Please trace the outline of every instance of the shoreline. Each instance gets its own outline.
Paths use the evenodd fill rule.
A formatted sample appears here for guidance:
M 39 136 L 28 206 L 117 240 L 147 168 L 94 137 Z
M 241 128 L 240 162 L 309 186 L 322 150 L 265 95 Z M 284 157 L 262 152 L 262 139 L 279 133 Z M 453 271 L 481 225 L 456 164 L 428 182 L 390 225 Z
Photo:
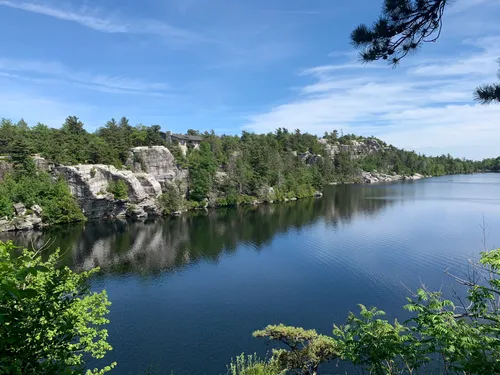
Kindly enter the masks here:
M 88 218 L 84 221 L 75 221 L 57 224 L 46 224 L 41 221 L 41 211 L 37 211 L 37 219 L 33 223 L 33 213 L 16 216 L 9 220 L 5 218 L 0 218 L 0 233 L 14 233 L 21 232 L 42 231 L 47 228 L 51 228 L 69 224 L 83 223 L 91 221 L 125 220 L 140 221 L 162 217 L 174 217 L 182 215 L 188 212 L 215 210 L 223 208 L 236 208 L 240 206 L 256 206 L 268 204 L 269 205 L 279 203 L 295 202 L 302 199 L 313 198 L 320 199 L 323 195 L 323 191 L 315 191 L 312 195 L 279 199 L 269 199 L 259 200 L 256 196 L 252 202 L 246 202 L 239 204 L 231 204 L 219 205 L 215 202 L 206 201 L 202 207 L 194 207 L 163 214 L 151 215 L 144 217 L 135 217 L 131 215 L 111 217 Z M 392 183 L 400 181 L 415 181 L 434 177 L 415 174 L 411 176 L 397 175 L 389 175 L 376 172 L 367 172 L 363 171 L 359 179 L 346 182 L 335 182 L 329 183 L 323 186 L 354 185 L 367 185 L 385 183 Z

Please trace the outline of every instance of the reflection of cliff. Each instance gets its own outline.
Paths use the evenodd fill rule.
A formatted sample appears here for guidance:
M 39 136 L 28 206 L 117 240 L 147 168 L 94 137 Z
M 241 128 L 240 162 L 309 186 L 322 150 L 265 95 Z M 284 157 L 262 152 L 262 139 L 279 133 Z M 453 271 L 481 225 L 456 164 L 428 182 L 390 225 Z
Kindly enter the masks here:
M 91 222 L 80 226 L 58 227 L 39 234 L 33 233 L 32 238 L 16 237 L 16 242 L 25 245 L 41 246 L 45 242 L 52 238 L 51 248 L 60 247 L 64 253 L 63 258 L 66 263 L 78 269 L 87 269 L 97 265 L 107 272 L 124 273 L 128 272 L 153 273 L 177 268 L 187 264 L 203 260 L 216 262 L 222 252 L 232 252 L 241 244 L 248 244 L 259 249 L 271 241 L 276 234 L 292 229 L 301 229 L 319 220 L 324 220 L 327 225 L 336 226 L 342 223 L 347 224 L 357 215 L 373 215 L 395 200 L 385 199 L 390 193 L 390 185 L 381 185 L 374 187 L 355 186 L 351 185 L 327 188 L 322 199 L 309 199 L 281 204 L 233 209 L 224 209 L 188 214 L 176 217 L 136 223 L 116 221 L 104 222 Z

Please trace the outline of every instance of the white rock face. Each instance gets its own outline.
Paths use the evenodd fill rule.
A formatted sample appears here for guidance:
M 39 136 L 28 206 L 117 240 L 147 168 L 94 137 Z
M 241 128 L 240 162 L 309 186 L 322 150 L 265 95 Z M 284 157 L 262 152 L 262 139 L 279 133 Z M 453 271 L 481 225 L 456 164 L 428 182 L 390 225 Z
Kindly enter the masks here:
M 151 177 L 140 175 L 141 182 L 133 172 L 126 170 L 119 170 L 112 166 L 104 165 L 87 165 L 65 166 L 55 166 L 55 172 L 63 176 L 67 182 L 71 192 L 76 198 L 84 214 L 90 218 L 99 218 L 118 217 L 125 216 L 129 203 L 139 206 L 146 202 L 150 204 L 150 199 L 155 198 L 162 192 L 158 182 Z M 128 188 L 128 201 L 115 200 L 113 196 L 107 192 L 108 185 L 112 181 L 120 181 L 124 181 Z
M 320 139 L 319 143 L 323 144 L 326 150 L 330 157 L 334 159 L 336 154 L 343 152 L 350 154 L 352 158 L 357 158 L 373 153 L 383 150 L 384 146 L 379 143 L 376 139 L 367 139 L 363 142 L 353 140 L 350 144 L 346 145 L 338 144 L 331 145 L 326 139 Z
M 394 175 L 389 175 L 381 173 L 375 172 L 361 172 L 361 178 L 362 182 L 368 184 L 382 182 L 389 182 L 401 180 L 417 180 L 427 177 L 420 174 L 415 174 L 410 176 Z
M 128 158 L 126 165 L 133 173 L 146 173 L 152 176 L 161 184 L 165 182 L 169 182 L 183 177 L 183 173 L 177 166 L 173 156 L 169 149 L 163 146 L 152 146 L 148 147 L 137 147 L 130 149 Z
M 150 147 L 138 147 L 130 149 L 126 165 L 129 170 L 119 170 L 112 166 L 100 165 L 55 166 L 55 172 L 63 176 L 67 182 L 72 193 L 76 198 L 85 215 L 89 218 L 104 218 L 129 216 L 140 218 L 152 215 L 159 215 L 161 211 L 157 204 L 156 198 L 162 194 L 162 187 L 173 182 L 178 182 L 187 189 L 187 171 L 178 168 L 171 152 L 165 146 L 152 146 Z M 113 196 L 106 191 L 110 181 L 124 181 L 128 188 L 128 201 L 115 200 Z

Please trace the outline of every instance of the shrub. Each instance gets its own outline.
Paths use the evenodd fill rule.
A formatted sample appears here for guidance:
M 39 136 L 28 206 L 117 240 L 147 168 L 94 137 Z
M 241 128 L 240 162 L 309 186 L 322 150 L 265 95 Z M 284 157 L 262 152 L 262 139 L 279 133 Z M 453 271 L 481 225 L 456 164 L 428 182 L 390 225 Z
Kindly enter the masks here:
M 230 365 L 228 367 L 227 375 L 283 375 L 286 373 L 284 371 L 280 371 L 275 363 L 271 361 L 270 362 L 259 359 L 256 355 L 257 354 L 245 356 L 242 352 L 242 354 L 235 358 L 237 359 L 232 360 Z
M 251 196 L 242 194 L 243 195 L 239 195 L 237 199 L 238 199 L 238 204 L 241 205 L 249 205 L 254 203 L 256 199 L 256 198 Z
M 107 191 L 113 195 L 115 199 L 124 200 L 128 199 L 128 187 L 126 183 L 122 180 L 113 181 L 115 180 L 113 180 L 108 183 Z
M 201 202 L 189 200 L 187 201 L 186 202 L 186 206 L 187 210 L 190 210 L 201 209 L 205 208 L 206 202 L 204 201 Z
M 0 217 L 6 216 L 13 217 L 13 202 L 19 202 L 28 207 L 38 204 L 43 208 L 43 222 L 49 224 L 53 224 L 80 221 L 86 220 L 80 208 L 71 193 L 66 183 L 62 178 L 55 180 L 46 172 L 40 171 L 33 175 L 24 175 L 18 178 L 17 180 L 10 176 L 6 177 L 0 184 Z
M 175 185 L 167 184 L 164 189 L 165 191 L 159 198 L 159 202 L 161 207 L 164 214 L 170 214 L 174 212 L 182 210 L 184 207 L 184 200 L 179 190 Z
M 0 193 L 0 219 L 4 217 L 6 217 L 10 218 L 13 216 L 14 212 L 13 208 L 13 204 L 7 196 Z
M 108 333 L 102 326 L 108 323 L 106 317 L 110 303 L 105 292 L 91 293 L 88 278 L 98 270 L 96 269 L 78 274 L 66 267 L 58 269 L 59 251 L 53 254 L 44 262 L 38 252 L 24 249 L 21 254 L 11 242 L 0 242 L 0 319 L 0 372 L 4 374 L 62 374 L 75 375 L 84 373 L 84 355 L 98 359 L 103 357 L 112 348 L 106 341 Z M 114 363 L 99 370 L 87 371 L 87 375 L 92 374 L 102 374 L 114 368 Z
M 278 348 L 273 350 L 272 361 L 281 369 L 300 374 L 317 374 L 320 365 L 335 359 L 344 361 L 360 367 L 359 373 L 394 375 L 424 373 L 465 374 L 500 374 L 500 368 L 500 310 L 498 306 L 500 293 L 500 249 L 482 252 L 479 262 L 469 264 L 473 268 L 468 278 L 464 279 L 451 275 L 458 283 L 466 287 L 467 299 L 456 297 L 461 305 L 456 305 L 450 300 L 444 299 L 441 292 L 430 292 L 423 288 L 419 289 L 404 308 L 411 313 L 410 319 L 402 323 L 382 319 L 385 313 L 375 308 L 367 308 L 360 304 L 360 314 L 349 313 L 346 325 L 334 325 L 333 337 L 318 335 L 314 330 L 278 325 L 269 326 L 262 330 L 254 332 L 255 337 L 265 338 L 278 344 Z M 454 291 L 456 296 L 463 294 Z

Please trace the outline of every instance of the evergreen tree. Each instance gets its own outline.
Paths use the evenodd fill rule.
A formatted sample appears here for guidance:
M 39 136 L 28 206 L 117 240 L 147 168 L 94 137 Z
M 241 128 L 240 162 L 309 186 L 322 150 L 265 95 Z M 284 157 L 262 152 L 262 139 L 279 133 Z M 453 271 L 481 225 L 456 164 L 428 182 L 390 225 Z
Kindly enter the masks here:
M 17 138 L 10 146 L 9 152 L 11 158 L 15 173 L 16 178 L 26 175 L 34 175 L 36 167 L 31 155 L 31 148 L 27 141 L 23 138 Z
M 362 24 L 357 27 L 351 34 L 351 40 L 354 46 L 362 49 L 360 56 L 363 62 L 370 62 L 381 59 L 385 60 L 394 66 L 398 64 L 402 58 L 415 51 L 423 44 L 436 41 L 440 37 L 443 24 L 443 17 L 446 7 L 452 2 L 448 0 L 384 0 L 382 14 L 372 27 Z M 477 101 L 484 104 L 495 102 L 500 102 L 500 84 L 491 84 L 478 87 L 475 92 L 474 96 Z

